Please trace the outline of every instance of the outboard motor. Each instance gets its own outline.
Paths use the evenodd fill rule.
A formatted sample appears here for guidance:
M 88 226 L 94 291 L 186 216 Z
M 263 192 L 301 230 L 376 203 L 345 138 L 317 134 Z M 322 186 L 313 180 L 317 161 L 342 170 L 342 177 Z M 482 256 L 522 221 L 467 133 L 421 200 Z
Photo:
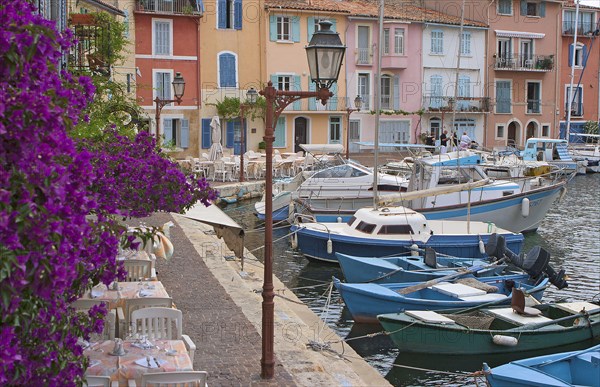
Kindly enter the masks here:
M 506 247 L 505 239 L 502 235 L 498 235 L 494 233 L 490 237 L 488 242 L 485 247 L 486 255 L 500 259 L 507 257 L 511 263 L 527 272 L 530 276 L 536 279 L 544 274 L 548 277 L 550 282 L 560 290 L 568 286 L 564 268 L 557 273 L 553 267 L 549 265 L 550 257 L 550 253 L 546 250 L 539 246 L 535 246 L 526 254 L 517 255 Z

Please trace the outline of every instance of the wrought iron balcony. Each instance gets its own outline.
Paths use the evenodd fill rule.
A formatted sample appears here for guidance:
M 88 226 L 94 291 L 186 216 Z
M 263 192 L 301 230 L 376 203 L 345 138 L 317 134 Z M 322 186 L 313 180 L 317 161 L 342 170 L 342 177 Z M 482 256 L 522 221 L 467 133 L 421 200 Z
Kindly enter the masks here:
M 595 31 L 595 27 L 594 23 L 590 22 L 578 22 L 577 25 L 577 34 L 581 36 L 582 35 L 591 35 Z M 563 25 L 562 30 L 563 35 L 574 35 L 575 31 L 575 21 L 563 21 Z
M 430 95 L 423 96 L 423 109 L 428 112 L 452 112 L 455 108 L 457 112 L 466 113 L 475 113 L 490 112 L 490 101 L 488 97 L 456 97 L 458 98 Z
M 527 102 L 527 113 L 530 114 L 534 114 L 541 113 L 541 100 L 537 99 L 528 99 Z
M 114 61 L 114 54 L 111 48 L 111 36 L 108 27 L 96 22 L 92 14 L 71 14 L 69 21 L 72 30 L 76 39 L 76 44 L 71 49 L 68 59 L 68 66 L 72 72 L 83 72 L 90 71 L 102 74 L 108 76 L 110 67 Z
M 554 70 L 554 55 L 538 55 L 516 54 L 495 54 L 495 70 L 522 71 L 529 71 L 546 72 Z
M 372 65 L 372 55 L 373 57 L 372 50 L 369 48 L 357 48 L 356 51 L 356 64 L 359 65 Z
M 137 0 L 135 6 L 135 10 L 140 12 L 164 14 L 195 15 L 201 15 L 203 12 L 202 0 Z

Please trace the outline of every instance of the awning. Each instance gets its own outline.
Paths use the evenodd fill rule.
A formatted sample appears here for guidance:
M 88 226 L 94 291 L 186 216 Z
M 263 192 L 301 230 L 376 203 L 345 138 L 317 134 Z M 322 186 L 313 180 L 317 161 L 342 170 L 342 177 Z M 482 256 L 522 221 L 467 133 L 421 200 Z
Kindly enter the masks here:
M 234 252 L 237 257 L 243 258 L 244 244 L 244 232 L 241 226 L 220 209 L 219 207 L 213 204 L 208 207 L 204 206 L 202 203 L 198 203 L 184 214 L 182 216 L 213 226 L 217 237 L 223 238 L 228 247 Z
M 545 34 L 543 33 L 524 32 L 518 31 L 498 30 L 494 31 L 496 32 L 497 37 L 508 37 L 521 38 L 540 39 L 545 37 Z

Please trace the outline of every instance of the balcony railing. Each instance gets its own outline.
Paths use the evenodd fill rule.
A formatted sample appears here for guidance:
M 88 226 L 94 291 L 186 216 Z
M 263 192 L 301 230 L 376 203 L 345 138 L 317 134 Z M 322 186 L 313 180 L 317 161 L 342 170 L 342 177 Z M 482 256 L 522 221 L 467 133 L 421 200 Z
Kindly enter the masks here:
M 592 33 L 595 29 L 594 23 L 590 22 L 578 22 L 577 25 L 577 35 L 587 35 Z M 574 35 L 575 31 L 575 21 L 563 21 L 563 25 L 562 32 L 565 35 Z
M 153 13 L 170 14 L 199 15 L 202 14 L 201 3 L 195 0 L 137 0 L 135 10 L 137 11 Z
M 540 113 L 541 111 L 541 101 L 537 99 L 528 99 L 527 102 L 527 113 L 530 114 Z
M 488 97 L 456 97 L 458 98 L 438 96 L 428 95 L 423 97 L 423 108 L 429 112 L 451 112 L 456 108 L 456 112 L 471 112 L 475 113 L 488 112 L 490 111 L 490 101 Z
M 114 61 L 114 54 L 111 48 L 111 36 L 107 28 L 103 26 L 95 24 L 91 14 L 75 14 L 71 15 L 70 26 L 76 39 L 76 44 L 72 46 L 68 58 L 68 66 L 73 72 L 91 71 L 108 76 L 110 67 Z
M 361 65 L 371 65 L 372 63 L 372 53 L 370 48 L 357 48 L 356 51 L 356 64 Z
M 538 55 L 516 54 L 507 55 L 505 54 L 497 54 L 495 60 L 495 70 L 536 71 L 544 72 L 552 71 L 554 67 L 554 55 Z

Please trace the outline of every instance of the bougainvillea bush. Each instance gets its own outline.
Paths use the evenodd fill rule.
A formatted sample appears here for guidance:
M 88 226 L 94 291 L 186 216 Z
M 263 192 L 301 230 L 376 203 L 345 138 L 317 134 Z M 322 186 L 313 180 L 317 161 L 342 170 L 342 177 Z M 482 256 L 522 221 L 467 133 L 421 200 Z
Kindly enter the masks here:
M 146 216 L 155 211 L 183 211 L 199 200 L 207 204 L 216 194 L 204 181 L 185 176 L 175 164 L 158 151 L 153 138 L 144 133 L 132 139 L 120 136 L 110 127 L 104 140 L 72 140 L 68 133 L 80 120 L 81 111 L 94 99 L 94 89 L 89 79 L 84 77 L 75 79 L 59 67 L 62 55 L 72 42 L 69 32 L 56 33 L 54 23 L 37 16 L 28 1 L 0 0 L 0 385 L 80 385 L 87 362 L 76 340 L 102 330 L 102 319 L 107 310 L 95 308 L 87 315 L 76 313 L 68 304 L 99 282 L 106 284 L 123 277 L 122 268 L 115 259 L 119 243 L 132 241 L 124 236 L 124 229 L 114 219 L 132 216 Z

